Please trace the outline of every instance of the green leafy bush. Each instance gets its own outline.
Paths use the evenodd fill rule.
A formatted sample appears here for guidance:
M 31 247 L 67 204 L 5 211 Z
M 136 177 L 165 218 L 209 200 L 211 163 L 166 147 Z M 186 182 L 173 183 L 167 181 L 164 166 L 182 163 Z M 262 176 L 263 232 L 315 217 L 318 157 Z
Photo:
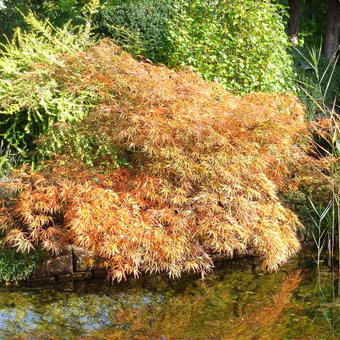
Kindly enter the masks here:
M 166 62 L 171 51 L 172 46 L 172 42 L 170 34 L 168 30 L 168 24 L 174 13 L 174 9 L 167 0 L 137 0 L 139 1 L 131 0 L 124 1 L 118 0 L 105 2 L 95 19 L 95 24 L 99 33 L 103 36 L 113 37 L 117 44 L 126 48 L 134 54 L 142 54 L 148 58 L 155 62 Z
M 34 270 L 44 257 L 44 253 L 40 251 L 35 251 L 28 254 L 24 254 L 8 249 L 0 249 L 0 282 L 11 282 L 23 280 L 27 279 L 33 272 Z
M 1 138 L 6 145 L 21 152 L 26 149 L 31 151 L 27 156 L 31 161 L 39 157 L 34 152 L 36 139 L 44 133 L 48 133 L 56 122 L 64 122 L 69 123 L 83 118 L 89 110 L 96 97 L 91 91 L 78 90 L 76 86 L 67 89 L 62 79 L 56 80 L 52 66 L 63 67 L 63 61 L 58 57 L 66 53 L 70 55 L 76 51 L 80 51 L 93 44 L 94 40 L 91 35 L 89 25 L 78 27 L 72 27 L 69 23 L 61 29 L 53 27 L 48 21 L 42 23 L 31 13 L 25 19 L 30 29 L 23 32 L 19 27 L 16 31 L 12 40 L 3 45 L 3 51 L 0 57 L 0 130 Z
M 31 10 L 41 19 L 47 19 L 53 23 L 53 25 L 60 27 L 71 20 L 77 24 L 82 24 L 86 23 L 91 15 L 94 14 L 99 6 L 99 0 L 60 0 L 56 1 L 52 0 L 0 0 L 0 41 L 3 41 L 4 37 L 5 36 L 11 39 L 17 27 L 26 28 L 27 24 L 23 15 L 27 15 Z
M 268 1 L 262 1 L 246 0 L 241 2 L 236 0 L 224 0 L 209 2 L 198 0 L 179 0 L 181 5 L 178 10 L 176 27 L 172 29 L 175 49 L 169 64 L 173 66 L 186 64 L 191 66 L 202 74 L 206 79 L 218 81 L 224 84 L 228 90 L 235 90 L 239 92 L 262 91 L 276 91 L 280 92 L 286 90 L 290 74 L 290 58 L 286 52 L 287 40 L 282 22 L 275 6 Z
M 205 79 L 221 82 L 228 90 L 243 93 L 254 91 L 274 91 L 283 92 L 290 88 L 290 79 L 292 75 L 291 59 L 286 51 L 288 44 L 282 19 L 282 6 L 266 1 L 247 0 L 243 1 L 233 0 L 206 1 L 202 0 L 176 0 L 148 1 L 144 0 L 130 1 L 115 0 L 106 3 L 98 15 L 96 23 L 100 32 L 105 35 L 112 36 L 119 45 L 128 46 L 129 52 L 136 54 L 142 54 L 153 61 L 164 63 L 172 67 L 183 67 L 188 66 L 202 74 Z

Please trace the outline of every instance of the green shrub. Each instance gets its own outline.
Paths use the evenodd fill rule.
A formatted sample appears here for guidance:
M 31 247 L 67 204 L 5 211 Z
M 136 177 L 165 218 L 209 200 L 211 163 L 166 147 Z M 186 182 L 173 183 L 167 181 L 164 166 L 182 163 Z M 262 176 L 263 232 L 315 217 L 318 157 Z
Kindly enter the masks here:
M 30 254 L 24 254 L 17 252 L 13 250 L 5 249 L 0 249 L 0 282 L 11 282 L 23 280 L 27 279 L 33 272 L 34 270 L 44 257 L 44 253 L 40 251 L 31 252 Z
M 71 20 L 77 24 L 83 24 L 87 22 L 89 17 L 94 14 L 99 5 L 99 0 L 60 0 L 56 1 L 52 0 L 0 0 L 0 41 L 3 41 L 4 37 L 5 36 L 11 39 L 17 27 L 26 28 L 27 24 L 23 15 L 27 15 L 31 10 L 41 19 L 47 19 L 53 23 L 53 25 L 60 27 Z
M 174 9 L 168 0 L 128 0 L 124 1 L 120 0 L 106 1 L 96 16 L 95 23 L 98 32 L 103 36 L 113 37 L 117 44 L 124 47 L 134 54 L 141 54 L 155 62 L 166 62 L 171 51 L 172 45 L 171 37 L 168 28 L 168 22 L 173 17 Z
M 106 3 L 98 15 L 96 23 L 101 34 L 112 36 L 118 44 L 128 47 L 129 51 L 135 54 L 142 54 L 153 61 L 164 63 L 171 67 L 183 67 L 188 66 L 202 74 L 205 79 L 221 82 L 228 90 L 241 93 L 256 91 L 272 91 L 285 92 L 289 87 L 292 74 L 291 59 L 286 51 L 288 44 L 281 15 L 283 8 L 268 1 L 247 0 L 243 1 L 233 0 L 206 1 L 202 0 L 176 0 L 148 1 L 144 0 L 130 1 L 115 0 Z
M 12 40 L 3 45 L 3 51 L 0 57 L 0 131 L 1 137 L 5 144 L 11 148 L 21 152 L 25 149 L 31 151 L 25 156 L 33 161 L 39 156 L 34 152 L 36 140 L 44 133 L 48 133 L 56 122 L 64 122 L 69 123 L 83 118 L 89 110 L 96 97 L 91 91 L 78 91 L 77 87 L 66 88 L 62 79 L 57 80 L 54 74 L 53 66 L 62 67 L 64 63 L 60 56 L 67 53 L 69 55 L 76 51 L 82 50 L 93 44 L 94 40 L 91 35 L 89 25 L 78 27 L 71 27 L 69 23 L 61 29 L 53 27 L 48 21 L 42 23 L 31 13 L 25 19 L 30 29 L 23 32 L 19 27 L 16 31 Z
M 286 51 L 288 45 L 282 21 L 276 7 L 268 1 L 245 0 L 241 2 L 236 0 L 223 0 L 211 2 L 200 0 L 178 0 L 179 6 L 176 15 L 176 22 L 171 31 L 173 38 L 174 51 L 168 63 L 172 66 L 177 66 L 189 65 L 202 74 L 206 79 L 218 81 L 224 84 L 228 90 L 240 92 L 263 91 L 285 91 L 289 82 L 291 61 Z

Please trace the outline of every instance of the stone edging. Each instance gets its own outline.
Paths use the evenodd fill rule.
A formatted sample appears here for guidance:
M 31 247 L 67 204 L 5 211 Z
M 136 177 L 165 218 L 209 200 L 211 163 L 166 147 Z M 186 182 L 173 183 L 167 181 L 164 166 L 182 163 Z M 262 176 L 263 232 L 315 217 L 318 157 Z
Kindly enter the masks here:
M 47 282 L 51 283 L 59 281 L 72 280 L 78 280 L 98 278 L 106 276 L 107 271 L 106 268 L 106 264 L 104 260 L 97 257 L 93 253 L 82 248 L 71 245 L 66 245 L 63 250 L 62 253 L 55 257 L 51 257 L 42 262 L 35 270 L 31 277 L 24 281 L 29 282 Z

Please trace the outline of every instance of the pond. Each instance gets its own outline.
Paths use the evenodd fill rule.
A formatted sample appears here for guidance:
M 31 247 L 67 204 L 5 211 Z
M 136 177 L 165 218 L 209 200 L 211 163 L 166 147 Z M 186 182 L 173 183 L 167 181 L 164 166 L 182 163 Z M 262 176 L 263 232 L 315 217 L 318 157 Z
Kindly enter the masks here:
M 213 272 L 203 280 L 195 276 L 187 276 L 173 281 L 158 275 L 137 279 L 129 279 L 127 282 L 112 286 L 104 281 L 71 282 L 42 288 L 0 288 L 0 339 L 103 339 L 107 340 L 120 339 L 158 339 L 162 340 L 183 339 L 195 340 L 216 339 L 316 339 L 321 340 L 340 339 L 340 323 L 339 272 L 324 264 L 318 271 L 311 255 L 305 254 L 293 259 L 277 273 L 266 273 L 257 266 L 254 260 L 247 258 L 219 263 Z

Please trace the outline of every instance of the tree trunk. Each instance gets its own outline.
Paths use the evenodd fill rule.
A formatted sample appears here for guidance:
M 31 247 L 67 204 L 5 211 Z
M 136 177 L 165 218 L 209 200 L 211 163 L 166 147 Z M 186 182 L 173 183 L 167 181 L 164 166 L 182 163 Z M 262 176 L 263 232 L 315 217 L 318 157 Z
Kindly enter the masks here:
M 293 45 L 297 45 L 298 43 L 299 24 L 300 10 L 300 0 L 288 0 L 289 8 L 289 13 L 290 15 L 288 29 L 288 33 L 291 41 Z
M 332 60 L 336 55 L 336 53 L 339 47 L 339 40 L 340 18 L 340 0 L 328 0 L 328 6 L 326 24 L 325 36 L 324 41 L 323 52 L 325 56 L 328 60 Z

